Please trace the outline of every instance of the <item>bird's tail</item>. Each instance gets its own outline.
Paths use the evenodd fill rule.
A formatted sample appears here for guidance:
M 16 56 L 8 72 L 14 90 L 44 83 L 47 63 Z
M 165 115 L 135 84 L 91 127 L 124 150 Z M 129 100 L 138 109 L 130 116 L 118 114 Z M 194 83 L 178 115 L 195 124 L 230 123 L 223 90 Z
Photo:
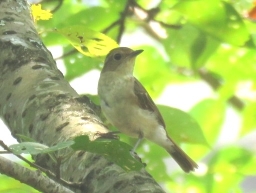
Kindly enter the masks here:
M 168 152 L 174 159 L 183 170 L 188 173 L 191 171 L 194 171 L 195 168 L 198 168 L 198 165 L 177 145 L 170 139 L 172 141 L 173 145 L 170 147 L 166 148 L 166 149 Z

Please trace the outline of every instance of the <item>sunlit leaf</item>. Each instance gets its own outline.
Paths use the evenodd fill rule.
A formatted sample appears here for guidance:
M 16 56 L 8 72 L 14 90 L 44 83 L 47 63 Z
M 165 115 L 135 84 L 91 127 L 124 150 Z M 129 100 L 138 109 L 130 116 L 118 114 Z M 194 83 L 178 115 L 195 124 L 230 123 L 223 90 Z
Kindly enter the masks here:
M 241 137 L 242 136 L 249 133 L 250 132 L 254 131 L 256 127 L 256 104 L 254 103 L 251 104 L 246 106 L 244 110 L 242 116 L 243 114 L 243 120 L 242 127 L 240 133 Z
M 216 38 L 228 43 L 239 46 L 243 46 L 250 38 L 250 36 L 241 17 L 233 7 L 229 4 L 223 1 L 217 0 L 211 1 L 199 0 L 193 1 L 195 0 L 184 0 L 186 1 L 181 1 L 174 6 L 174 9 L 178 11 L 185 16 L 187 20 L 200 29 L 205 32 Z
M 253 171 L 255 172 L 254 168 L 251 161 L 253 160 L 253 154 L 245 149 L 237 147 L 224 147 L 215 153 L 213 157 L 208 164 L 209 170 L 205 177 L 208 181 L 207 192 L 217 192 L 221 189 L 224 192 L 236 192 L 240 189 L 239 185 L 244 178 L 243 170 L 247 167 L 250 166 Z
M 119 1 L 113 0 L 107 0 L 105 1 L 109 4 L 109 8 L 110 7 L 112 12 L 120 12 L 124 10 L 127 3 L 127 1 L 125 0 L 117 0 Z
M 219 46 L 220 42 L 203 32 L 199 30 L 190 24 L 185 24 L 182 28 L 178 29 L 167 29 L 168 37 L 163 40 L 163 44 L 167 53 L 171 59 L 172 63 L 176 65 L 181 66 L 190 67 L 194 69 L 201 67 L 206 64 L 206 62 L 215 52 Z
M 190 115 L 178 109 L 161 105 L 158 105 L 159 109 L 162 114 L 164 119 L 166 123 L 166 129 L 170 136 L 174 138 L 177 141 L 182 142 L 195 143 L 204 145 L 209 146 L 199 125 Z
M 134 73 L 135 75 L 143 85 L 153 98 L 154 97 L 159 96 L 171 78 L 171 72 L 170 67 L 168 62 L 164 60 L 164 58 L 161 54 L 156 48 L 151 46 L 146 45 L 140 47 L 145 51 L 136 58 L 136 63 Z
M 206 99 L 201 101 L 197 104 L 190 110 L 190 114 L 199 122 L 199 124 L 204 132 L 204 136 L 205 136 L 207 141 L 212 145 L 215 141 L 218 136 L 220 131 L 221 131 L 221 126 L 223 123 L 225 115 L 226 104 L 224 102 L 213 99 Z
M 256 62 L 255 49 L 240 48 L 233 46 L 227 46 L 223 45 L 218 48 L 218 49 L 215 53 L 215 54 L 211 56 L 210 60 L 208 60 L 207 66 L 209 70 L 214 72 L 225 79 L 223 80 L 226 81 L 230 84 L 231 82 L 236 83 L 239 81 L 243 80 L 252 79 L 256 82 L 256 75 L 255 77 L 256 70 L 255 66 L 254 66 Z
M 108 54 L 111 49 L 118 47 L 118 45 L 114 40 L 107 36 L 102 33 L 86 28 L 85 26 L 75 25 L 76 26 L 71 26 L 60 29 L 56 29 L 55 31 L 65 36 L 76 49 L 83 54 L 87 56 L 96 57 L 104 56 Z
M 99 6 L 95 6 L 84 9 L 73 14 L 69 14 L 69 15 L 65 21 L 65 23 L 72 23 L 72 25 L 80 25 L 85 26 L 90 29 L 92 29 L 96 31 L 100 31 L 106 27 L 107 26 L 111 25 L 111 23 L 119 18 L 119 12 L 113 10 L 113 5 L 109 7 L 108 8 Z M 118 2 L 115 2 L 115 5 L 118 4 L 119 0 Z M 108 13 L 112 12 L 111 13 L 111 14 Z

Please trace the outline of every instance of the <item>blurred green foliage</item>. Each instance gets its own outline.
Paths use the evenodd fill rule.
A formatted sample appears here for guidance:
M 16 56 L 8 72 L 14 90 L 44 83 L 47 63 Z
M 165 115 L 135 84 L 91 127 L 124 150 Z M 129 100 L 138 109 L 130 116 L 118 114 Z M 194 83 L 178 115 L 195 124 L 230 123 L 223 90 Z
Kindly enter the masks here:
M 155 179 L 165 187 L 167 192 L 183 192 L 211 193 L 243 192 L 241 184 L 248 176 L 255 175 L 256 161 L 253 148 L 248 150 L 239 145 L 244 136 L 249 136 L 256 127 L 256 55 L 255 42 L 256 26 L 254 20 L 245 16 L 253 6 L 252 1 L 237 0 L 233 1 L 229 0 L 224 1 L 216 0 L 164 0 L 160 1 L 150 0 L 105 0 L 93 1 L 65 0 L 58 6 L 59 1 L 48 1 L 42 2 L 43 9 L 53 9 L 58 7 L 53 13 L 53 18 L 48 21 L 39 21 L 37 25 L 43 41 L 48 46 L 58 45 L 63 47 L 64 54 L 62 58 L 66 69 L 66 79 L 71 80 L 80 76 L 93 69 L 100 69 L 102 63 L 96 58 L 89 58 L 78 53 L 63 36 L 49 31 L 55 28 L 61 28 L 76 25 L 83 25 L 90 29 L 104 33 L 120 43 L 120 38 L 135 32 L 139 31 L 150 37 L 155 43 L 150 42 L 140 44 L 140 38 L 131 40 L 134 44 L 133 49 L 145 49 L 143 54 L 137 58 L 137 64 L 135 68 L 135 74 L 149 92 L 153 98 L 159 96 L 167 85 L 179 83 L 188 83 L 196 81 L 203 81 L 210 85 L 214 91 L 213 96 L 200 101 L 186 114 L 177 110 L 175 115 L 178 121 L 185 126 L 178 131 L 171 131 L 172 127 L 167 125 L 169 132 L 177 143 L 185 142 L 182 147 L 191 157 L 202 163 L 199 172 L 187 175 L 179 168 L 173 172 L 169 172 L 169 168 L 164 164 L 169 156 L 164 150 L 149 142 L 147 148 L 137 150 L 143 161 L 148 164 L 146 168 Z M 226 145 L 220 145 L 216 147 L 216 143 L 221 133 L 228 108 L 232 108 L 238 114 L 241 121 L 240 133 L 233 142 Z M 173 121 L 167 119 L 175 110 L 168 107 L 160 107 L 168 125 Z M 157 23 L 165 35 L 161 35 L 151 23 Z M 122 140 L 128 142 L 128 138 L 121 135 Z M 5 184 L 9 184 L 5 177 L 1 177 L 0 181 L 6 180 Z M 129 3 L 131 8 L 126 8 Z M 188 124 L 192 124 L 190 130 Z M 233 132 L 231 127 L 229 132 Z M 10 186 L 14 182 L 9 182 Z
M 16 180 L 12 178 L 6 176 L 2 176 L 1 174 L 0 179 L 0 192 L 3 193 L 18 193 L 16 192 L 23 193 L 37 193 L 40 192 L 36 190 L 25 184 L 23 184 Z
M 13 179 L 15 178 L 8 177 L 4 175 L 0 175 L 0 192 L 3 193 L 38 193 L 40 192 L 31 187 L 27 185 L 20 182 L 20 181 Z M 29 168 L 29 167 L 26 163 L 22 162 L 21 165 L 25 167 Z M 31 161 L 32 161 L 32 159 L 28 157 L 26 158 Z

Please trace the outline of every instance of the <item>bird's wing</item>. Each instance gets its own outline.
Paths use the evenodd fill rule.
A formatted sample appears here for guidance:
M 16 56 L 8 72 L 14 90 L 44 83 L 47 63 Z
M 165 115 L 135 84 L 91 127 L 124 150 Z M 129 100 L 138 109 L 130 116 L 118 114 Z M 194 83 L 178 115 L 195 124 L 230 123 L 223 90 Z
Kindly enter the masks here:
M 165 124 L 161 114 L 160 113 L 158 109 L 148 93 L 141 83 L 135 78 L 134 79 L 134 92 L 138 99 L 138 101 L 140 108 L 150 111 L 155 114 L 157 119 L 160 125 L 161 124 L 165 129 Z

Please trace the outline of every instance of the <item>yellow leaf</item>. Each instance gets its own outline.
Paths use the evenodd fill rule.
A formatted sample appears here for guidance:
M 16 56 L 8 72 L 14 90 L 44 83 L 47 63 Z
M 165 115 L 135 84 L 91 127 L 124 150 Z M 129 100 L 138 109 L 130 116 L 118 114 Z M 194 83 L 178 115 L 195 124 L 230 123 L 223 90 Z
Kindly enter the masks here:
M 41 4 L 35 5 L 34 3 L 31 7 L 31 13 L 35 21 L 42 20 L 50 20 L 48 19 L 52 18 L 52 13 L 50 11 L 41 9 Z
M 83 26 L 77 25 L 74 26 L 72 26 L 60 29 L 56 29 L 57 32 L 65 36 L 76 49 L 83 54 L 92 57 L 99 57 L 107 55 L 111 49 L 118 47 L 118 44 L 111 38 L 102 33 L 89 29 Z

